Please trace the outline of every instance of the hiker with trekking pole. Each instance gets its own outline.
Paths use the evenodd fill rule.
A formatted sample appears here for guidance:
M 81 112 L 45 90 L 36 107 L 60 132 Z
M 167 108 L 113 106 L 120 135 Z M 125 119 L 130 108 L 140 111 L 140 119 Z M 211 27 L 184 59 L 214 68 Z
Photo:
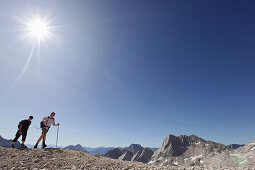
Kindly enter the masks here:
M 39 147 L 38 146 L 38 145 L 43 138 L 42 148 L 44 148 L 48 145 L 45 144 L 46 138 L 47 133 L 51 126 L 51 125 L 55 126 L 59 126 L 59 122 L 58 124 L 55 124 L 55 118 L 54 120 L 55 113 L 53 112 L 49 115 L 51 116 L 45 117 L 44 117 L 40 124 L 42 130 L 42 134 L 37 141 L 34 147 L 35 148 Z
M 28 130 L 31 123 L 31 121 L 33 118 L 33 116 L 29 116 L 29 118 L 25 120 L 20 121 L 18 126 L 18 130 L 15 137 L 12 142 L 11 147 L 14 148 L 14 145 L 15 143 L 22 134 L 22 143 L 20 147 L 20 148 L 24 149 L 28 147 L 25 145 L 24 144 L 26 139 L 27 133 Z

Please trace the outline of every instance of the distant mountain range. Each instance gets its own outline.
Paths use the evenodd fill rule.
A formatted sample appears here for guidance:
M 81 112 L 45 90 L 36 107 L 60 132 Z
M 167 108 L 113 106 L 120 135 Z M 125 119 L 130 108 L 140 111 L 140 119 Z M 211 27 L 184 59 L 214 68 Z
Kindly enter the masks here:
M 89 153 L 86 149 L 79 144 L 75 145 L 76 146 L 72 145 L 69 145 L 63 149 L 65 149 L 74 150 L 82 152 Z
M 95 148 L 89 147 L 84 147 L 89 153 L 103 155 L 110 150 L 114 149 L 114 147 L 99 147 Z
M 0 145 L 1 147 L 10 148 L 11 146 L 12 140 L 10 139 L 11 140 L 4 139 L 1 135 L 0 137 Z M 19 148 L 21 144 L 19 144 L 21 143 L 17 141 L 15 144 L 15 148 Z
M 137 144 L 132 144 L 128 147 L 99 147 L 95 148 L 89 147 L 84 147 L 79 144 L 75 145 L 77 146 L 70 145 L 66 147 L 64 147 L 64 149 L 79 150 L 77 151 L 85 152 L 84 150 L 89 153 L 94 154 L 104 155 L 108 152 L 115 149 L 118 149 L 122 151 L 125 150 L 129 150 L 127 151 L 133 152 L 138 149 L 143 149 L 143 147 L 141 145 Z M 150 150 L 154 151 L 158 149 L 159 148 L 153 148 Z
M 244 144 L 231 144 L 226 146 L 230 147 L 229 148 L 233 149 L 237 149 L 237 148 L 245 146 Z
M 113 159 L 116 159 L 128 161 L 136 161 L 140 162 L 147 163 L 151 160 L 151 156 L 153 155 L 153 151 L 149 148 L 145 148 L 143 147 L 139 144 L 132 144 L 128 147 L 120 148 L 116 148 L 107 152 L 104 156 L 109 157 Z

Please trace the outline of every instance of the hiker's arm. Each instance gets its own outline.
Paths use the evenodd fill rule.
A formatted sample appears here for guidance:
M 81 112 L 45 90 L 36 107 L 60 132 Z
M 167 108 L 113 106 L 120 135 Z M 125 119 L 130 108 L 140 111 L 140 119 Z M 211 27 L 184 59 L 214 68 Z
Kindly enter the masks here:
M 30 126 L 30 124 L 27 129 L 27 132 L 28 130 Z
M 53 119 L 52 124 L 54 126 L 59 126 L 59 122 L 58 124 L 55 124 L 55 119 Z
M 21 131 L 22 127 L 22 125 L 21 123 L 19 130 L 19 134 L 22 134 L 22 129 Z
M 53 125 L 55 126 L 59 126 L 59 123 L 57 124 L 54 123 Z

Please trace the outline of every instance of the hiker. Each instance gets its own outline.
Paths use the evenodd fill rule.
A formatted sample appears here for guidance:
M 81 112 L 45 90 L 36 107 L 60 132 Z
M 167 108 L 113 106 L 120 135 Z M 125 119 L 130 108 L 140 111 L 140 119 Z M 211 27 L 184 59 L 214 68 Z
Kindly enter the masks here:
M 28 130 L 31 123 L 31 121 L 33 118 L 33 116 L 29 116 L 29 118 L 25 120 L 20 121 L 18 126 L 18 130 L 15 137 L 12 142 L 11 147 L 14 148 L 14 145 L 15 143 L 22 134 L 22 141 L 21 148 L 27 148 L 26 144 L 25 146 L 24 144 L 26 139 L 27 133 Z
M 39 143 L 40 143 L 41 139 L 43 139 L 42 148 L 44 148 L 48 145 L 45 144 L 46 136 L 48 131 L 51 126 L 51 124 L 54 126 L 59 126 L 59 122 L 58 124 L 55 124 L 55 118 L 54 120 L 55 113 L 53 112 L 49 115 L 51 116 L 46 117 L 45 116 L 41 122 L 42 135 L 40 137 L 37 141 L 34 147 L 35 148 L 37 148 Z

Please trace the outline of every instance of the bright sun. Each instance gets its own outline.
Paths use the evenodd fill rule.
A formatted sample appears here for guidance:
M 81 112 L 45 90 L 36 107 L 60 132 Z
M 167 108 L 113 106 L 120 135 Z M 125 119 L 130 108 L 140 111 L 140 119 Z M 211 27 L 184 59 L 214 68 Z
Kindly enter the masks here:
M 24 17 L 20 18 L 18 21 L 23 24 L 22 33 L 23 31 L 22 36 L 20 40 L 29 39 L 34 40 L 36 41 L 38 46 L 45 40 L 49 40 L 55 44 L 55 45 L 59 46 L 59 44 L 57 40 L 57 37 L 55 33 L 57 26 L 53 25 L 52 24 L 55 19 L 56 18 L 50 18 L 42 17 L 38 14 L 31 17 L 32 18 Z
M 39 18 L 33 18 L 35 19 L 31 20 L 27 23 L 28 28 L 26 29 L 28 30 L 30 35 L 35 38 L 39 41 L 50 36 L 50 28 L 46 21 L 45 21 L 38 17 Z

